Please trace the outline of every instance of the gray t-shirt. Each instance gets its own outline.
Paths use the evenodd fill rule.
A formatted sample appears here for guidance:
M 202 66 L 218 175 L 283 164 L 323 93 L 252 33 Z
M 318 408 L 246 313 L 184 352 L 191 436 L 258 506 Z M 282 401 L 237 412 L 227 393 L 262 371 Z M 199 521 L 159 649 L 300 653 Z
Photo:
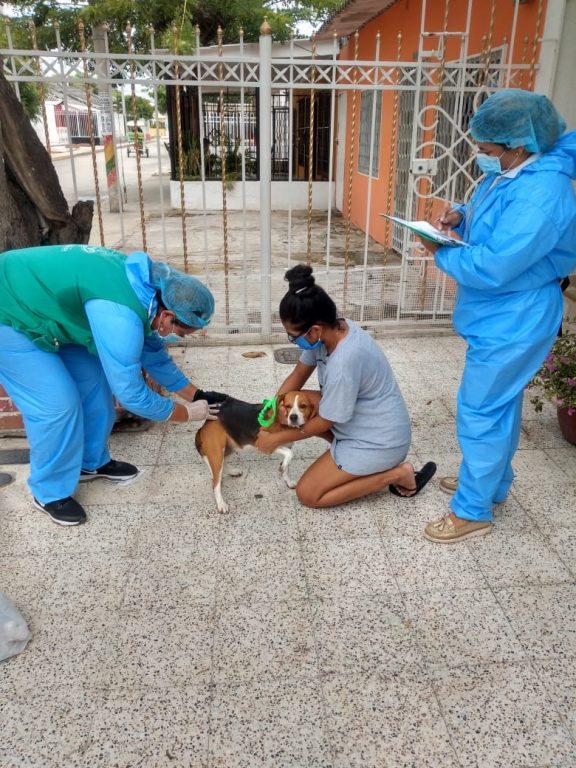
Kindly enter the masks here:
M 349 329 L 348 333 L 331 354 L 327 355 L 324 344 L 317 349 L 303 352 L 300 359 L 303 364 L 316 367 L 322 396 L 319 411 L 320 416 L 333 422 L 332 430 L 335 438 L 332 448 L 332 454 L 337 464 L 352 474 L 367 474 L 389 468 L 395 464 L 385 466 L 396 456 L 406 456 L 411 440 L 410 420 L 405 403 L 389 363 L 384 353 L 371 336 L 350 320 L 346 320 Z

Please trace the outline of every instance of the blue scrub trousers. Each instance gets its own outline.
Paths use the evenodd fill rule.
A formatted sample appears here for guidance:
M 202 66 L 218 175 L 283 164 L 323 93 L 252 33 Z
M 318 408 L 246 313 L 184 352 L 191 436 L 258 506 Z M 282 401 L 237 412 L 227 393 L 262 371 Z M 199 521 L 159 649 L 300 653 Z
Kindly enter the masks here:
M 81 469 L 95 470 L 111 460 L 107 444 L 115 419 L 115 412 L 112 394 L 98 357 L 90 354 L 83 346 L 66 345 L 57 353 L 42 351 L 24 335 L 5 325 L 0 325 L 0 382 L 22 414 L 30 447 L 30 468 L 29 487 L 34 497 L 44 504 L 73 495 L 78 483 Z
M 463 375 L 457 399 L 457 435 L 462 453 L 457 490 L 450 505 L 456 517 L 473 521 L 489 521 L 493 519 L 493 503 L 505 501 L 514 477 L 512 460 L 519 444 L 524 389 L 538 369 L 553 345 L 556 333 L 553 329 L 550 334 L 528 340 L 517 338 L 508 343 L 500 340 L 482 344 L 477 341 L 468 347 Z

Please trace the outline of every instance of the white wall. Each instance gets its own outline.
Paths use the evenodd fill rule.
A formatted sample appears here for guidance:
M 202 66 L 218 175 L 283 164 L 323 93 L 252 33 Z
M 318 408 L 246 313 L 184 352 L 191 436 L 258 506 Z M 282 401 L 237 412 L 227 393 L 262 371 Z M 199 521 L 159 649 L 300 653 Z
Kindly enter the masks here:
M 54 102 L 45 102 L 46 118 L 48 129 L 48 136 L 51 147 L 59 146 L 62 141 L 56 126 Z M 43 116 L 41 112 L 37 118 L 32 124 L 33 127 L 40 139 L 42 144 L 46 145 L 46 135 Z
M 535 90 L 549 96 L 566 121 L 569 129 L 576 129 L 576 100 L 574 96 L 574 74 L 576 70 L 576 0 L 548 0 L 547 10 L 542 40 L 541 66 L 536 76 Z
M 574 74 L 576 70 L 576 0 L 566 0 L 566 12 L 562 29 L 558 58 L 557 72 L 552 95 L 552 99 L 559 110 L 566 120 L 569 128 L 576 129 L 576 105 L 574 83 Z M 556 0 L 548 0 L 553 3 Z
M 272 181 L 272 210 L 279 210 L 306 210 L 308 205 L 308 184 L 304 182 Z M 316 210 L 327 210 L 333 203 L 334 184 L 327 182 L 312 182 L 312 208 Z M 184 182 L 185 192 L 185 210 L 203 210 L 202 189 L 202 181 Z M 222 186 L 220 181 L 206 181 L 205 185 L 206 189 L 206 210 L 222 210 Z M 260 185 L 258 181 L 245 182 L 246 210 L 260 210 Z M 243 203 L 242 182 L 235 182 L 233 189 L 227 192 L 227 208 L 231 210 L 243 210 Z M 171 204 L 172 208 L 180 208 L 180 186 L 178 181 L 170 181 Z
M 51 148 L 67 148 L 68 142 L 68 136 L 66 128 L 57 128 L 55 116 L 55 102 L 45 101 L 46 117 Z M 114 124 L 114 131 L 117 142 L 121 142 L 125 140 L 125 134 L 123 116 L 115 112 L 113 113 Z M 41 112 L 37 119 L 33 121 L 32 126 L 39 137 L 43 145 L 46 145 L 44 122 Z M 103 134 L 103 123 L 101 111 L 92 109 L 94 115 L 95 113 L 97 120 L 100 134 Z

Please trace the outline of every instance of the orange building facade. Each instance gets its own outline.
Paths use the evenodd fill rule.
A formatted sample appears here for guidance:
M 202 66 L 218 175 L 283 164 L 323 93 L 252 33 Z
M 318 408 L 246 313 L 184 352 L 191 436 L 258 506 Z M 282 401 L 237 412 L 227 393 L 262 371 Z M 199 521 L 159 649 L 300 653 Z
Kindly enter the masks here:
M 390 78 L 383 77 L 384 86 L 375 101 L 374 94 L 380 89 L 348 90 L 338 96 L 339 144 L 334 172 L 336 183 L 336 206 L 344 216 L 378 242 L 393 246 L 391 226 L 379 215 L 384 212 L 412 218 L 428 218 L 447 200 L 462 197 L 474 182 L 473 147 L 465 135 L 469 119 L 480 95 L 505 86 L 534 89 L 546 4 L 545 0 L 513 1 L 479 0 L 397 0 L 345 39 L 338 58 L 351 62 L 381 62 L 390 67 L 397 65 Z M 337 15 L 319 34 L 338 35 Z M 426 174 L 415 161 L 422 158 Z M 439 122 L 435 106 L 442 108 Z M 345 8 L 349 10 L 355 5 L 352 0 Z

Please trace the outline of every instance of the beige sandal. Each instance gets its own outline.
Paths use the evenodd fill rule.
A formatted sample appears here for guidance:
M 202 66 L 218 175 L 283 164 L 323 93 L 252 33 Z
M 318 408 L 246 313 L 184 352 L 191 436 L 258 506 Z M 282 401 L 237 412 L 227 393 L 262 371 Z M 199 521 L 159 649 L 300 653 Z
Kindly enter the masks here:
M 440 489 L 446 493 L 450 494 L 454 494 L 457 488 L 458 480 L 457 476 L 447 476 L 441 478 L 439 484 Z
M 425 527 L 424 533 L 424 537 L 430 541 L 437 543 L 457 543 L 472 538 L 485 535 L 491 533 L 492 529 L 492 523 L 488 521 L 461 521 L 460 525 L 456 526 L 448 514 L 445 517 L 430 523 Z

